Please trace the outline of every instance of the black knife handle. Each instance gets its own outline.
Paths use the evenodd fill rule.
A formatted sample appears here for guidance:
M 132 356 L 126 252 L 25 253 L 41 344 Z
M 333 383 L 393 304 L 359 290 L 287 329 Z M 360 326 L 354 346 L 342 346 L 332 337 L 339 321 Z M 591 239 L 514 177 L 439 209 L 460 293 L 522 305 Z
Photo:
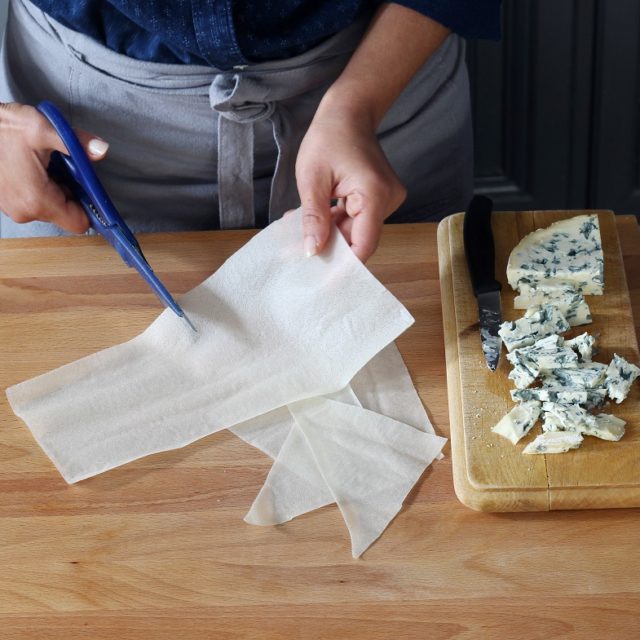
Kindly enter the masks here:
M 495 278 L 495 250 L 491 222 L 491 217 L 493 206 L 491 199 L 481 195 L 476 195 L 471 200 L 464 217 L 463 233 L 465 252 L 473 289 L 475 295 L 491 291 L 497 291 L 501 290 L 501 285 Z

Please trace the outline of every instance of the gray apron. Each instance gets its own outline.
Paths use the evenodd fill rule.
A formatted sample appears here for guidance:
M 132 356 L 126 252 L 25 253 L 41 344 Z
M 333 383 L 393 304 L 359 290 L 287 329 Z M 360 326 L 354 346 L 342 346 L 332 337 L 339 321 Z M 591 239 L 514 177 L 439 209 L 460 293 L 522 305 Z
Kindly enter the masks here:
M 323 94 L 344 68 L 364 33 L 366 21 L 358 22 L 302 55 L 284 60 L 252 64 L 226 71 L 204 66 L 163 64 L 138 61 L 114 52 L 53 20 L 26 0 L 11 0 L 0 68 L 0 101 L 34 104 L 46 98 L 56 103 L 73 125 L 101 136 L 111 144 L 107 157 L 96 165 L 100 177 L 120 212 L 134 231 L 171 231 L 264 226 L 300 203 L 293 172 L 298 148 Z M 463 42 L 452 34 L 421 69 L 384 118 L 378 133 L 383 149 L 408 191 L 408 199 L 390 221 L 431 220 L 464 208 L 472 188 L 472 152 L 469 98 Z M 19 225 L 0 213 L 0 238 L 63 234 L 55 225 L 37 222 Z

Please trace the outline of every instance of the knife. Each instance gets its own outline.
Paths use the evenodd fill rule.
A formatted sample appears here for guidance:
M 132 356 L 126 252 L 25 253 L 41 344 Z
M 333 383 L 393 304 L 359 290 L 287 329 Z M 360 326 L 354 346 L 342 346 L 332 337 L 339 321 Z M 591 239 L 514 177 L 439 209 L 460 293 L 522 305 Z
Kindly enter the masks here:
M 495 371 L 498 364 L 502 342 L 498 332 L 501 322 L 501 285 L 495 278 L 495 250 L 491 222 L 493 202 L 485 196 L 475 195 L 470 203 L 464 216 L 463 234 L 466 257 L 473 289 L 478 304 L 481 344 L 485 359 L 490 370 Z

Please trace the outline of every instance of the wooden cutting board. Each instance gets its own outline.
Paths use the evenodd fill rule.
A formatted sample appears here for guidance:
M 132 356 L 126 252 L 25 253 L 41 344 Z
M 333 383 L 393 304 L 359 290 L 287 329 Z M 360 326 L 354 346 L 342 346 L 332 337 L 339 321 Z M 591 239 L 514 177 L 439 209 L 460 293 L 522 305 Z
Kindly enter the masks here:
M 514 386 L 507 376 L 511 369 L 503 350 L 497 371 L 492 374 L 485 365 L 480 343 L 477 306 L 470 284 L 463 246 L 463 214 L 455 214 L 442 221 L 437 230 L 454 479 L 457 496 L 467 506 L 484 511 L 529 511 L 640 506 L 640 382 L 634 385 L 627 399 L 620 405 L 613 403 L 603 410 L 627 420 L 626 435 L 617 444 L 587 436 L 579 449 L 563 454 L 523 455 L 521 450 L 541 432 L 539 424 L 516 446 L 490 430 L 514 405 L 508 393 Z M 635 363 L 640 363 L 640 357 L 614 214 L 610 211 L 598 211 L 605 260 L 605 296 L 587 296 L 594 320 L 593 324 L 573 328 L 565 337 L 571 337 L 585 331 L 600 335 L 596 360 L 608 364 L 614 352 Z M 513 308 L 514 293 L 506 282 L 506 265 L 510 252 L 525 234 L 558 220 L 586 213 L 582 211 L 495 212 L 492 220 L 496 249 L 496 278 L 502 282 L 502 313 L 505 320 L 518 319 L 525 312 Z

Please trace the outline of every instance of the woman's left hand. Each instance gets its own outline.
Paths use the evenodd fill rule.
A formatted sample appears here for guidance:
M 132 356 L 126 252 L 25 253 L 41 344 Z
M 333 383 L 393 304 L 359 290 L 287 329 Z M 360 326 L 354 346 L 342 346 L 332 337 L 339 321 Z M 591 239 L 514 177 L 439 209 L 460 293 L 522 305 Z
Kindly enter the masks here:
M 330 115 L 317 113 L 301 144 L 296 163 L 296 176 L 303 214 L 304 251 L 310 256 L 322 251 L 329 237 L 331 224 L 334 220 L 360 260 L 366 261 L 377 248 L 384 220 L 399 207 L 406 197 L 406 192 L 386 158 L 377 140 L 374 128 L 364 120 L 348 114 L 335 112 Z M 331 207 L 331 200 L 338 200 L 337 206 Z
M 377 247 L 384 220 L 405 200 L 406 192 L 383 153 L 374 133 L 390 107 L 425 61 L 444 41 L 450 32 L 448 28 L 415 10 L 393 3 L 382 3 L 372 19 L 368 29 L 343 71 L 325 93 L 299 150 L 296 166 L 296 178 L 303 211 L 305 251 L 310 255 L 322 251 L 329 235 L 331 220 L 335 219 L 356 255 L 363 261 L 370 257 Z M 339 205 L 331 210 L 330 201 L 338 199 Z

